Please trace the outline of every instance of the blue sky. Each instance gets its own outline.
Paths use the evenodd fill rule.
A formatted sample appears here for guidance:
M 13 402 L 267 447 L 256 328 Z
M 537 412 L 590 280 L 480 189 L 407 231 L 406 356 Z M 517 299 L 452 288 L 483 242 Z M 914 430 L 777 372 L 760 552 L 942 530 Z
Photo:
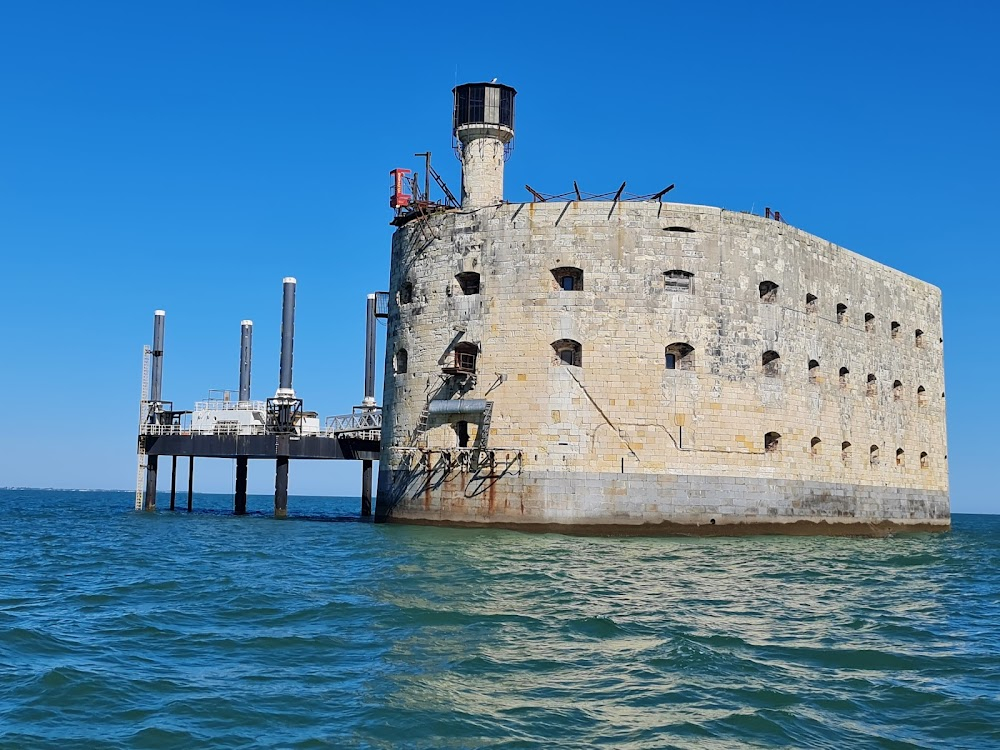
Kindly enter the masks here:
M 0 310 L 0 485 L 131 488 L 141 346 L 149 341 L 153 309 L 167 309 L 165 397 L 187 406 L 214 387 L 236 387 L 240 319 L 255 320 L 254 394 L 267 396 L 276 388 L 281 277 L 299 277 L 295 385 L 308 407 L 327 415 L 347 411 L 361 399 L 365 293 L 386 287 L 389 248 L 388 169 L 420 166 L 412 153 L 431 149 L 439 172 L 457 190 L 459 165 L 450 151 L 450 91 L 455 82 L 497 78 L 519 89 L 517 147 L 507 167 L 507 199 L 521 199 L 525 182 L 545 192 L 615 189 L 624 179 L 635 192 L 652 192 L 676 181 L 673 200 L 745 210 L 778 207 L 789 223 L 940 286 L 944 295 L 950 462 L 954 511 L 997 512 L 994 425 L 999 421 L 996 278 L 1000 273 L 997 242 L 998 102 L 997 5 L 967 2 L 474 4 L 426 6 L 319 2 L 38 2 L 0 5 L 0 253 L 4 268 Z M 357 465 L 293 465 L 292 493 L 357 494 L 360 470 Z M 200 491 L 230 491 L 232 464 L 206 461 L 197 473 Z M 271 492 L 273 473 L 264 463 L 251 467 L 250 491 Z

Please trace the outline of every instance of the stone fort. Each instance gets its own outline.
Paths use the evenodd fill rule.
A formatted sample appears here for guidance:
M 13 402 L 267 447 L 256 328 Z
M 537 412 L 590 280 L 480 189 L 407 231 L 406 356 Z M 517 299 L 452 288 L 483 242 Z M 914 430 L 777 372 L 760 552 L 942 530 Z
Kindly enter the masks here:
M 891 530 L 946 530 L 950 524 L 946 439 L 941 296 L 937 288 L 788 225 L 778 217 L 663 201 L 663 193 L 627 201 L 622 192 L 592 201 L 579 194 L 514 203 L 503 201 L 504 160 L 514 133 L 514 89 L 494 82 L 456 86 L 453 128 L 462 163 L 461 200 L 445 204 L 419 203 L 398 209 L 392 245 L 387 348 L 376 518 L 383 521 L 623 533 L 885 533 Z

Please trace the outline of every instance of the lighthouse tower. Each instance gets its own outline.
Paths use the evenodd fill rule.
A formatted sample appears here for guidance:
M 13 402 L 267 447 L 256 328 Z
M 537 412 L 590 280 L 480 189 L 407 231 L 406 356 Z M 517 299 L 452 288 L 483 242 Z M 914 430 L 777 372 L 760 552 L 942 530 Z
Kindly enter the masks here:
M 453 136 L 457 139 L 462 163 L 462 208 L 479 208 L 503 203 L 503 179 L 504 163 L 508 145 L 514 137 L 514 99 L 517 92 L 512 87 L 495 83 L 467 83 L 454 88 Z

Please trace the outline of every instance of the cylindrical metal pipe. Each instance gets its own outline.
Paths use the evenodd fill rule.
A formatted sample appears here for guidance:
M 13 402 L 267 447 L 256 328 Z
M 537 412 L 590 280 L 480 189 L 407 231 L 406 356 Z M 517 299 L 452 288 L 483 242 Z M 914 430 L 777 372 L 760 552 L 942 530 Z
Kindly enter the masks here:
M 244 456 L 236 458 L 236 476 L 234 506 L 234 513 L 238 515 L 246 514 L 247 500 L 248 459 Z
M 252 328 L 253 324 L 251 320 L 242 320 L 241 325 L 240 373 L 239 388 L 239 401 L 250 401 L 251 371 L 252 339 Z
M 274 501 L 274 512 L 275 518 L 283 518 L 287 516 L 288 481 L 289 459 L 287 456 L 277 456 L 276 461 L 275 490 Z
M 431 415 L 443 416 L 452 415 L 475 415 L 482 414 L 485 410 L 487 405 L 487 401 L 483 399 L 468 399 L 454 400 L 440 399 L 431 401 L 428 406 L 428 413 Z
M 154 313 L 153 344 L 150 374 L 150 401 L 157 402 L 162 400 L 162 379 L 165 318 L 165 311 L 157 309 Z
M 361 510 L 361 517 L 370 517 L 372 512 L 371 500 L 372 496 L 372 472 L 373 462 L 369 460 L 363 460 L 362 483 Z
M 374 407 L 376 352 L 376 294 L 369 294 L 367 298 L 366 339 L 365 370 L 364 405 Z
M 293 395 L 292 386 L 292 373 L 293 355 L 296 278 L 286 276 L 283 280 L 283 297 L 279 383 L 279 392 L 284 392 L 284 395 Z

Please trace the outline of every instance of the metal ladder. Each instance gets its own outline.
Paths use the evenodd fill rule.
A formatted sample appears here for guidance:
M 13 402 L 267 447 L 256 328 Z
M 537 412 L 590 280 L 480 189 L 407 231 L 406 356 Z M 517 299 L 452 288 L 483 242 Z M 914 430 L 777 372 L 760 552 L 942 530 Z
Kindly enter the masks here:
M 142 379 L 140 399 L 140 408 L 138 424 L 139 432 L 137 455 L 137 472 L 135 502 L 135 511 L 143 510 L 144 483 L 146 470 L 146 449 L 144 429 L 149 405 L 148 398 L 150 372 L 151 348 L 147 344 L 143 349 Z
M 480 426 L 476 436 L 475 447 L 481 450 L 487 449 L 492 415 L 493 405 L 493 401 L 487 401 L 484 409 Z
M 415 445 L 426 431 L 429 423 L 429 401 L 424 406 L 419 417 L 417 425 L 413 432 L 413 436 L 411 440 L 411 445 Z

